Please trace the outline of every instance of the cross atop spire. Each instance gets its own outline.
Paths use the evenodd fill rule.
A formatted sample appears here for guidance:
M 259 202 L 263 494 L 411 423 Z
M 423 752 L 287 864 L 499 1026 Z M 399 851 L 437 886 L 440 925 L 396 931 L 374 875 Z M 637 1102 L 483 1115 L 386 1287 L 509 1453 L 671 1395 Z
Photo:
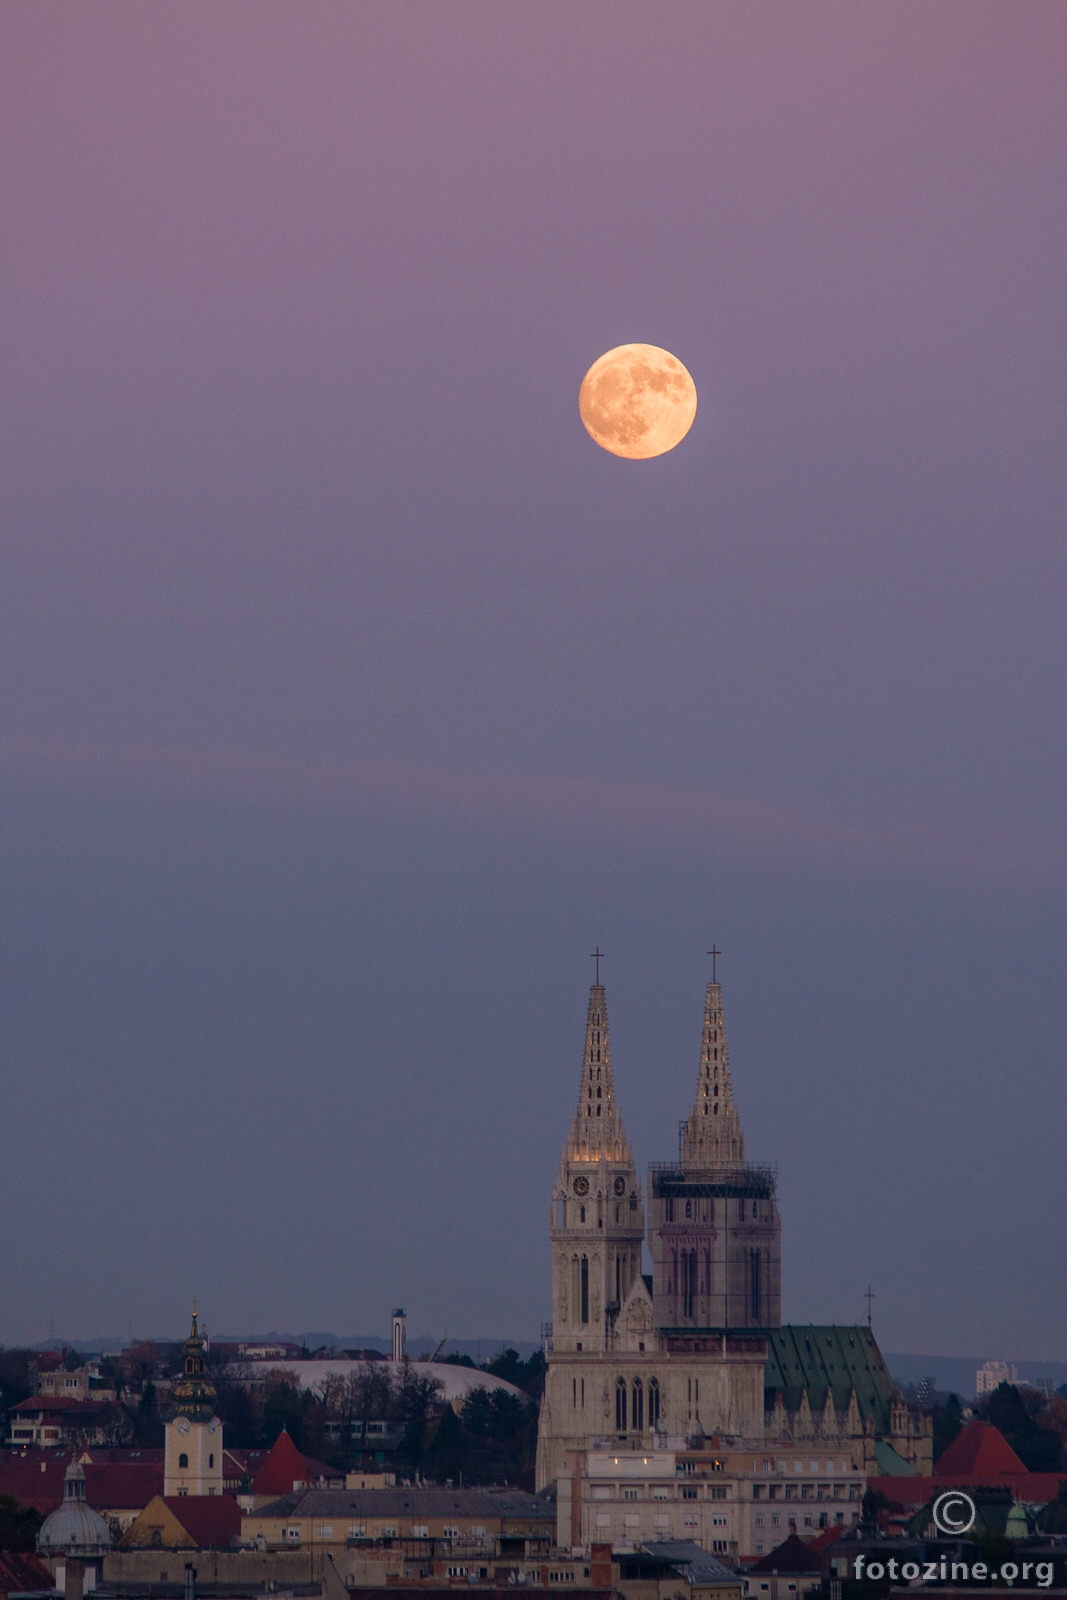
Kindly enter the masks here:
M 713 942 L 713 947 L 707 954 L 711 957 L 713 965 L 712 974 L 712 982 L 717 982 L 717 957 L 723 953 Z
M 689 1168 L 736 1167 L 745 1163 L 745 1146 L 738 1113 L 733 1097 L 723 1010 L 721 986 L 714 976 L 707 986 L 699 1068 L 695 1100 L 683 1130 L 682 1145 L 682 1165 Z M 720 952 L 714 947 L 709 953 L 714 961 Z
M 584 1049 L 578 1100 L 568 1143 L 568 1158 L 574 1160 L 591 1160 L 629 1161 L 632 1157 L 616 1102 L 605 991 L 598 980 L 590 987 Z M 602 955 L 598 946 L 593 958 L 597 963 L 597 976 Z
M 593 953 L 591 958 L 595 960 L 595 985 L 599 987 L 600 983 L 599 967 L 600 960 L 603 959 L 604 953 L 600 951 L 599 946 L 597 946 Z

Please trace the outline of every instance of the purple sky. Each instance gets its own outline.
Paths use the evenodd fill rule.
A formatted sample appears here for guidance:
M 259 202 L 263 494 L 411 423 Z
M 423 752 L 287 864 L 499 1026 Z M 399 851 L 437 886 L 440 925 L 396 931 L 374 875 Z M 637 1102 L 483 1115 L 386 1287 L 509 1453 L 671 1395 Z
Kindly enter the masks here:
M 752 1157 L 778 1162 L 789 1320 L 858 1321 L 873 1283 L 876 1331 L 889 1349 L 1064 1359 L 1065 630 L 1067 9 L 1057 0 L 1017 4 L 489 3 L 7 0 L 0 23 L 2 262 L 0 649 L 4 1120 L 0 1340 L 179 1330 L 194 1292 L 213 1328 L 383 1330 L 398 1300 L 416 1328 L 532 1339 L 548 1309 L 547 1200 L 575 1095 L 593 943 L 603 945 L 620 1104 L 640 1160 L 669 1159 L 695 1084 L 708 947 L 719 942 L 736 1090 Z M 630 464 L 595 448 L 576 415 L 579 380 L 602 350 L 629 340 L 664 344 L 689 366 L 701 397 L 693 432 L 673 454 Z

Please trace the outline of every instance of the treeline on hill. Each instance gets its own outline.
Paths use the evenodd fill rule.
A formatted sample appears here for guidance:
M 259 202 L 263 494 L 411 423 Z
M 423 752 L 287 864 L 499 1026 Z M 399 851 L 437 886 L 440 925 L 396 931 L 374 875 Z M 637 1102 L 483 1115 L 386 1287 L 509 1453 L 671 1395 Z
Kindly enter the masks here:
M 1053 1473 L 1067 1470 L 1067 1384 L 1049 1396 L 1026 1386 L 1003 1382 L 991 1393 L 975 1403 L 971 1410 L 972 1416 L 995 1426 L 1029 1471 Z M 933 1420 L 933 1452 L 935 1462 L 954 1440 L 965 1424 L 962 1402 L 956 1394 L 937 1394 L 927 1408 Z
M 216 1390 L 216 1411 L 223 1423 L 226 1445 L 237 1448 L 269 1448 L 284 1427 L 302 1452 L 338 1470 L 377 1465 L 403 1476 L 470 1484 L 511 1483 L 532 1488 L 538 1407 L 544 1380 L 544 1359 L 539 1351 L 526 1360 L 509 1348 L 476 1369 L 524 1390 L 521 1398 L 504 1390 L 474 1390 L 458 1411 L 442 1401 L 440 1387 L 417 1361 L 397 1367 L 386 1360 L 369 1360 L 348 1377 L 330 1376 L 313 1390 L 301 1389 L 282 1368 L 268 1373 L 263 1382 L 249 1383 L 250 1368 L 228 1364 L 218 1352 L 208 1351 L 209 1378 Z M 180 1373 L 180 1345 L 103 1359 L 98 1365 L 122 1398 L 102 1443 L 150 1448 L 162 1446 L 167 1407 L 160 1399 L 155 1379 Z M 0 1351 L 0 1412 L 32 1394 L 34 1351 Z M 371 1422 L 387 1424 L 386 1437 L 368 1432 Z M 448 1363 L 475 1368 L 469 1357 L 455 1357 Z

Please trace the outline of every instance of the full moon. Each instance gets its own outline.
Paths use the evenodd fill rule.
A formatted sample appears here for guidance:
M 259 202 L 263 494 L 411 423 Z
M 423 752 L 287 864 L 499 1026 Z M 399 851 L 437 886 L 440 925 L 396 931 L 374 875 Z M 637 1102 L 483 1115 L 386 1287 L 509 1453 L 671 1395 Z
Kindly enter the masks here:
M 579 389 L 579 410 L 583 424 L 594 441 L 608 452 L 629 459 L 649 459 L 671 450 L 687 435 L 696 414 L 697 396 L 693 379 L 683 363 L 665 349 L 645 344 L 627 344 L 606 352 L 588 370 Z

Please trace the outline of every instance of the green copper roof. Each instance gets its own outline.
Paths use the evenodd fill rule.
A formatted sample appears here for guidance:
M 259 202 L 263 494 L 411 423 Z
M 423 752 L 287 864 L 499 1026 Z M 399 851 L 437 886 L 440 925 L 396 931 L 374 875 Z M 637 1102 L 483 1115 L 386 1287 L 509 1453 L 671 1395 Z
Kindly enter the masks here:
M 806 1387 L 810 1409 L 817 1415 L 824 1407 L 828 1388 L 832 1394 L 835 1410 L 840 1414 L 848 1409 L 850 1395 L 854 1389 L 862 1419 L 873 1416 L 877 1433 L 889 1432 L 890 1401 L 896 1387 L 870 1329 L 865 1326 L 785 1325 L 767 1332 L 768 1354 L 765 1366 L 765 1397 L 768 1411 L 773 1408 L 775 1392 L 781 1392 L 786 1408 L 792 1412 L 800 1407 L 802 1392 Z

